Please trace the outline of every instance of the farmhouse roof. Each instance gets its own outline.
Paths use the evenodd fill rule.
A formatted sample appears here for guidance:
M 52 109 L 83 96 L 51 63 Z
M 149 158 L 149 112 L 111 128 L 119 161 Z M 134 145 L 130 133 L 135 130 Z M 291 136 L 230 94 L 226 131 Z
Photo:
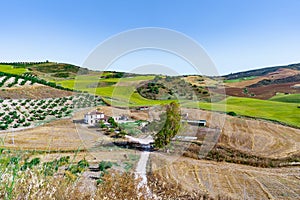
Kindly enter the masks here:
M 86 113 L 86 115 L 92 115 L 103 114 L 105 113 L 97 111 L 94 111 Z

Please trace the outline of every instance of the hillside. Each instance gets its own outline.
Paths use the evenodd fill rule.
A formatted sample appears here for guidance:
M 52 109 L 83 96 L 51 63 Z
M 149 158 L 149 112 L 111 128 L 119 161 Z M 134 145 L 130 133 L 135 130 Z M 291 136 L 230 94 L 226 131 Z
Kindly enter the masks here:
M 293 64 L 284 66 L 280 66 L 270 67 L 258 69 L 241 72 L 234 73 L 223 76 L 224 78 L 228 80 L 244 78 L 248 77 L 252 77 L 263 76 L 269 73 L 275 72 L 276 71 L 280 69 L 290 69 L 300 71 L 300 63 L 296 63 L 298 64 Z
M 253 70 L 232 74 L 226 75 L 228 76 L 223 76 L 226 93 L 228 95 L 240 97 L 247 97 L 261 99 L 268 99 L 276 95 L 277 93 L 294 94 L 300 93 L 300 89 L 298 86 L 300 83 L 300 69 L 299 71 L 300 64 L 293 64 L 295 65 L 282 66 Z M 218 89 L 215 91 L 218 92 Z
M 170 99 L 174 100 L 178 99 L 183 100 L 191 100 L 196 99 L 200 100 L 209 101 L 210 99 L 210 95 L 208 90 L 207 87 L 203 87 L 194 85 L 194 86 L 190 83 L 186 82 L 185 80 L 180 77 L 162 77 L 156 76 L 154 80 L 149 81 L 141 85 L 137 88 L 138 93 L 142 96 L 149 99 L 157 100 L 161 100 Z
M 238 73 L 234 74 L 236 79 L 225 80 L 224 86 L 222 86 L 220 77 L 190 76 L 166 77 L 162 76 L 142 75 L 120 72 L 98 72 L 85 69 L 76 66 L 51 62 L 44 62 L 40 63 L 12 63 L 0 65 L 0 71 L 2 75 L 0 79 L 2 86 L 1 98 L 22 98 L 37 99 L 62 97 L 71 95 L 72 93 L 64 90 L 74 90 L 83 91 L 100 96 L 109 105 L 125 107 L 146 106 L 166 104 L 174 100 L 180 100 L 183 106 L 199 106 L 192 103 L 195 99 L 209 103 L 199 104 L 201 108 L 207 109 L 212 105 L 219 105 L 217 104 L 209 104 L 211 98 L 216 103 L 224 98 L 223 94 L 225 86 L 226 95 L 230 96 L 247 97 L 238 101 L 231 101 L 235 98 L 228 99 L 225 102 L 227 106 L 227 110 L 233 111 L 241 115 L 261 118 L 278 121 L 287 124 L 295 126 L 300 126 L 298 121 L 291 115 L 286 112 L 275 113 L 283 108 L 290 108 L 291 104 L 287 105 L 283 102 L 282 105 L 275 105 L 276 102 L 262 101 L 252 101 L 248 98 L 267 100 L 279 93 L 292 94 L 300 93 L 300 88 L 296 87 L 300 82 L 297 82 L 300 73 L 299 68 L 299 64 L 261 69 Z M 59 72 L 65 72 L 72 76 L 67 77 L 53 78 Z M 291 112 L 298 112 L 297 104 L 291 107 Z M 257 105 L 254 111 L 248 110 L 254 106 L 250 105 Z M 241 102 L 250 107 L 240 107 Z M 52 82 L 45 81 L 40 77 L 45 77 Z M 257 87 L 250 87 L 256 83 Z M 293 103 L 297 103 L 297 99 L 294 99 Z M 82 73 L 77 75 L 79 69 Z M 245 74 L 251 77 L 244 77 Z M 267 114 L 270 112 L 275 114 Z
M 52 80 L 56 80 L 68 78 L 73 78 L 77 76 L 79 74 L 87 74 L 91 72 L 91 71 L 85 68 L 81 68 L 81 67 L 70 64 L 63 63 L 59 63 L 46 61 L 47 62 L 26 62 L 4 63 L 0 63 L 0 67 L 1 71 L 20 75 L 26 73 L 30 74 L 49 81 Z
M 36 99 L 55 98 L 59 98 L 61 97 L 70 96 L 74 94 L 73 92 L 64 90 L 57 89 L 52 87 L 39 84 L 36 84 L 36 85 L 20 87 L 2 89 L 0 93 L 0 99 Z
M 196 191 L 203 194 L 208 194 L 216 199 L 281 199 L 290 200 L 299 199 L 299 167 L 280 168 L 266 169 L 229 163 L 198 160 L 180 157 L 180 158 L 162 154 L 153 154 L 151 158 L 151 166 L 152 172 L 150 175 L 150 180 L 155 182 L 163 189 L 158 189 L 153 186 L 153 191 L 164 192 L 164 188 L 170 187 L 175 188 L 180 188 L 180 186 L 190 194 Z
M 277 94 L 276 96 L 274 96 L 268 100 L 281 102 L 294 103 L 299 103 L 300 101 L 300 94 L 286 94 L 281 93 Z
M 186 76 L 171 77 L 167 76 L 145 75 L 111 71 L 107 72 L 97 72 L 66 64 L 44 62 L 42 63 L 14 63 L 0 65 L 0 130 L 1 148 L 6 150 L 21 149 L 32 153 L 22 161 L 22 167 L 30 164 L 28 157 L 33 160 L 38 156 L 42 162 L 50 161 L 40 165 L 47 169 L 56 163 L 54 159 L 64 156 L 74 156 L 73 162 L 56 169 L 55 176 L 62 176 L 74 180 L 82 175 L 85 185 L 89 187 L 95 182 L 103 184 L 101 174 L 94 175 L 103 163 L 111 163 L 112 169 L 128 172 L 136 172 L 141 163 L 145 163 L 145 172 L 143 176 L 147 178 L 150 189 L 158 194 L 168 191 L 189 193 L 196 192 L 206 197 L 232 199 L 238 199 L 242 196 L 253 199 L 296 199 L 298 195 L 298 176 L 300 156 L 299 86 L 298 77 L 300 73 L 297 69 L 282 68 L 263 74 L 224 80 L 224 77 Z M 118 121 L 118 128 L 107 125 L 103 128 L 98 123 L 94 126 L 83 123 L 83 116 L 88 112 L 97 110 L 114 117 L 125 115 L 132 120 L 142 120 L 147 123 L 161 116 L 163 105 L 176 101 L 180 104 L 182 114 L 186 114 L 188 120 L 206 120 L 206 127 L 193 126 L 189 124 L 183 124 L 177 136 L 184 136 L 196 138 L 191 141 L 172 139 L 170 145 L 162 150 L 156 149 L 152 152 L 146 151 L 142 152 L 129 146 L 125 147 L 115 145 L 117 141 L 128 142 L 117 133 L 124 132 L 139 139 L 155 135 L 156 131 L 149 133 L 136 121 L 122 123 Z M 78 165 L 83 161 L 93 163 L 88 168 L 75 171 L 73 167 Z M 16 162 L 12 159 L 6 161 L 11 163 Z M 144 111 L 139 106 L 147 106 Z M 186 196 L 182 198 L 199 199 Z M 227 97 L 222 93 L 225 89 Z M 150 158 L 144 159 L 145 154 Z M 111 174 L 109 170 L 104 174 Z M 129 190 L 126 184 L 125 191 Z M 68 170 L 73 171 L 71 175 Z
M 262 100 L 249 98 L 233 97 L 229 97 L 224 100 L 216 103 L 192 102 L 190 102 L 183 104 L 184 107 L 197 108 L 208 110 L 218 111 L 225 112 L 233 112 L 237 115 L 245 116 L 253 118 L 259 118 L 274 121 L 280 122 L 291 126 L 300 127 L 300 119 L 299 117 L 300 113 L 300 109 L 298 108 L 298 104 L 294 103 L 276 102 L 277 101 Z

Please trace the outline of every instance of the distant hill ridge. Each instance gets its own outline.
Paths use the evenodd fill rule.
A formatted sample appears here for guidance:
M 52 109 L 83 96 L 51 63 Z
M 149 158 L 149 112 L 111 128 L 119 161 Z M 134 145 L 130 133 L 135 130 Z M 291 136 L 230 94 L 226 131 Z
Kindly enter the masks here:
M 32 72 L 36 72 L 38 76 L 45 74 L 49 74 L 53 77 L 60 78 L 73 78 L 79 74 L 88 74 L 91 72 L 97 72 L 94 70 L 92 70 L 71 64 L 46 61 L 41 62 L 0 62 L 0 65 L 9 65 L 15 68 L 25 68 Z M 294 64 L 286 65 L 270 67 L 244 71 L 221 76 L 222 77 L 228 80 L 241 78 L 259 76 L 263 76 L 276 71 L 280 69 L 289 69 L 296 70 L 300 71 L 300 63 L 296 63 Z M 114 71 L 107 71 L 105 72 L 117 73 L 121 73 L 123 78 L 124 77 L 139 75 L 133 73 Z M 147 75 L 157 75 L 155 74 L 144 74 Z M 184 76 L 192 76 L 190 75 L 181 75 Z
M 223 76 L 221 76 L 228 80 L 242 78 L 254 76 L 263 76 L 268 74 L 269 73 L 274 72 L 282 68 L 287 69 L 299 70 L 300 72 L 300 63 L 296 63 L 298 64 L 293 64 L 282 66 L 269 67 L 265 68 L 257 69 L 241 72 L 234 73 Z

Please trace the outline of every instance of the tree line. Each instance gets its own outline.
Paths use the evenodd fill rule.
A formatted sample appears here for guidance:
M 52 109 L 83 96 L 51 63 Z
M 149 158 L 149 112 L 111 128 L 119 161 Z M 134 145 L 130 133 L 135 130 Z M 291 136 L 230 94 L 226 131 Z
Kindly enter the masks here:
M 55 85 L 57 84 L 53 82 L 49 82 L 43 79 L 39 79 L 39 78 L 29 73 L 25 73 L 24 75 L 20 75 L 12 74 L 4 72 L 0 72 L 0 77 L 2 76 L 6 76 L 6 80 L 12 77 L 15 77 L 15 79 L 24 79 L 26 81 L 31 81 L 32 84 L 37 83 L 48 86 L 58 89 L 63 90 L 69 91 L 80 92 L 80 91 L 68 88 L 63 87 L 59 85 Z

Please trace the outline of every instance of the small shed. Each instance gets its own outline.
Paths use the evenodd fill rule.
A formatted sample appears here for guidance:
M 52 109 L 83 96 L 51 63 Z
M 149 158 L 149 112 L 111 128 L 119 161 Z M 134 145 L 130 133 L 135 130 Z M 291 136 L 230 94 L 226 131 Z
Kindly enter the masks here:
M 206 120 L 183 120 L 181 121 L 186 122 L 191 125 L 198 126 L 206 126 L 206 122 L 207 124 Z

